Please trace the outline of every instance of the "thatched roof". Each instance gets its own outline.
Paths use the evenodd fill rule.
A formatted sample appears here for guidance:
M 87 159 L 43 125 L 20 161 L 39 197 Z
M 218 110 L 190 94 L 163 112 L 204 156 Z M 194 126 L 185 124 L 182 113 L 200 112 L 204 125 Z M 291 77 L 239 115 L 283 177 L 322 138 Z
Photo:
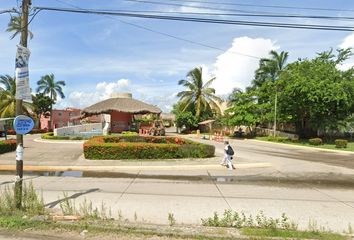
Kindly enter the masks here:
M 109 114 L 113 111 L 130 113 L 135 114 L 146 114 L 150 113 L 159 114 L 163 111 L 157 107 L 132 98 L 109 98 L 109 99 L 102 101 L 83 109 L 81 113 L 82 117 L 87 117 L 92 115 L 105 114 Z

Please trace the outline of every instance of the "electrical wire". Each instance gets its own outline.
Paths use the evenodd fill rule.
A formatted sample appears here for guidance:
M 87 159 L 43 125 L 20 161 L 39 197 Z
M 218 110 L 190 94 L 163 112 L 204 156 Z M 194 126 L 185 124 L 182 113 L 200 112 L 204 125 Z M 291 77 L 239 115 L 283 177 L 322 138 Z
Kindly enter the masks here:
M 34 7 L 34 9 L 50 11 L 69 12 L 73 13 L 94 14 L 103 15 L 118 16 L 139 18 L 154 19 L 166 20 L 181 21 L 191 22 L 220 24 L 252 26 L 265 27 L 285 28 L 300 29 L 322 30 L 341 31 L 353 31 L 354 27 L 348 26 L 328 25 L 306 24 L 294 24 L 274 22 L 247 21 L 235 20 L 216 19 L 210 18 L 185 17 L 175 16 L 160 15 L 154 14 L 143 14 L 133 13 L 117 12 L 99 11 L 91 10 L 87 10 L 68 8 L 42 7 Z
M 138 24 L 132 23 L 106 15 L 104 17 L 112 19 L 118 21 L 122 23 L 142 30 L 150 32 L 167 37 L 180 41 L 199 46 L 215 50 L 222 52 L 226 52 L 228 50 L 222 48 L 199 42 L 184 38 L 174 35 L 160 31 Z M 229 51 L 229 53 L 247 57 L 259 60 L 262 58 L 257 56 L 256 56 L 239 52 L 233 51 Z M 56 1 L 63 4 L 82 10 L 86 10 L 88 9 L 81 8 L 72 4 L 65 2 L 61 0 L 54 0 Z
M 285 6 L 283 5 L 273 5 L 253 4 L 237 3 L 223 2 L 219 2 L 195 0 L 182 0 L 183 3 L 199 3 L 216 5 L 235 6 L 248 7 L 269 8 L 288 9 L 297 10 L 301 10 L 322 11 L 343 12 L 354 12 L 354 10 L 352 9 L 348 9 L 328 8 L 306 7 Z M 180 0 L 164 0 L 167 1 L 180 2 Z
M 288 18 L 311 19 L 335 20 L 351 21 L 354 20 L 354 17 L 340 16 L 334 16 L 314 15 L 310 15 L 288 14 L 265 14 L 243 13 L 223 13 L 201 12 L 186 12 L 174 11 L 172 12 L 160 11 L 144 10 L 146 11 L 134 10 L 127 10 L 107 9 L 85 9 L 88 10 L 108 12 L 121 12 L 130 13 L 153 14 L 169 14 L 174 13 L 172 14 L 191 15 L 204 15 L 215 16 L 238 17 L 253 17 L 276 18 Z
M 13 9 L 9 9 L 7 10 L 0 10 L 0 14 L 12 13 L 16 13 L 17 12 Z

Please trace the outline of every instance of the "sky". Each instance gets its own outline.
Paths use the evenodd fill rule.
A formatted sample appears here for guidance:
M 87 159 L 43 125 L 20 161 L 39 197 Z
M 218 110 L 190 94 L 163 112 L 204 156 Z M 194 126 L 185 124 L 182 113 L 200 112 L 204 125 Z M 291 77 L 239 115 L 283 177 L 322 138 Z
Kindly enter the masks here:
M 54 73 L 56 80 L 65 80 L 64 93 L 66 97 L 57 101 L 56 108 L 76 107 L 84 108 L 109 97 L 112 92 L 131 92 L 134 98 L 156 105 L 166 112 L 171 111 L 173 104 L 178 101 L 177 93 L 185 89 L 177 84 L 180 79 L 185 79 L 187 72 L 202 65 L 205 80 L 216 77 L 213 85 L 217 95 L 224 97 L 236 87 L 244 89 L 252 80 L 260 58 L 268 56 L 270 50 L 289 51 L 289 62 L 302 58 L 312 58 L 319 52 L 332 48 L 347 47 L 354 47 L 354 34 L 349 32 L 287 29 L 170 21 L 55 12 L 42 10 L 31 23 L 30 28 L 34 35 L 28 46 L 31 52 L 30 63 L 30 81 L 33 92 L 36 88 L 36 83 L 43 75 Z M 206 7 L 250 11 L 312 15 L 351 16 L 354 12 L 354 1 L 340 0 L 300 0 L 296 1 L 272 0 L 265 1 L 255 0 L 208 0 L 219 4 L 210 4 L 177 0 L 150 0 L 165 3 L 171 3 L 179 5 L 152 4 L 120 0 L 103 1 L 95 0 L 32 0 L 32 6 L 73 7 L 69 4 L 85 9 L 133 10 L 140 11 L 160 11 L 176 15 L 177 12 L 190 13 L 226 13 L 222 10 L 202 9 Z M 0 74 L 14 75 L 14 60 L 19 37 L 10 41 L 10 34 L 5 31 L 10 18 L 10 14 L 1 14 L 0 19 Z M 275 21 L 287 23 L 300 23 L 354 26 L 354 21 L 274 19 L 237 17 L 241 20 L 264 21 Z M 222 5 L 222 3 L 233 3 L 273 5 L 314 8 L 343 9 L 348 11 L 319 11 Z M 0 10 L 16 7 L 19 1 L 15 0 L 0 0 Z M 354 58 L 350 58 L 341 68 L 347 68 L 354 65 Z M 225 16 L 211 16 L 222 20 Z

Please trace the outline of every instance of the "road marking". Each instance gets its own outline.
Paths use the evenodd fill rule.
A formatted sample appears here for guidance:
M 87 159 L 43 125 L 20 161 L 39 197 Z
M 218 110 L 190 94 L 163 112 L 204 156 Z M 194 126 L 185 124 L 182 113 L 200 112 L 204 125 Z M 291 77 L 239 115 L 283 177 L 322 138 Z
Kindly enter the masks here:
M 183 171 L 188 170 L 218 170 L 226 168 L 218 164 L 211 164 L 209 165 L 182 165 L 160 166 L 143 166 L 139 165 L 123 166 L 28 166 L 24 165 L 24 171 L 109 171 L 111 172 L 124 170 L 129 171 L 160 170 L 179 170 Z M 236 163 L 235 165 L 237 169 L 256 168 L 261 168 L 270 167 L 273 165 L 270 163 L 265 163 Z M 12 171 L 16 170 L 14 165 L 0 165 L 0 171 Z
M 34 142 L 43 143 L 48 143 L 53 144 L 51 143 L 60 144 L 82 144 L 86 141 L 76 140 L 69 141 L 63 140 L 49 140 L 38 138 L 37 138 L 33 140 Z
M 254 139 L 245 139 L 248 141 L 252 141 L 262 143 L 273 144 L 280 145 L 286 147 L 292 147 L 297 148 L 306 149 L 310 151 L 324 151 L 331 152 L 340 153 L 344 155 L 354 155 L 354 152 L 350 151 L 340 150 L 330 149 L 320 148 L 309 146 L 294 145 L 292 144 L 282 143 L 267 141 L 260 140 Z

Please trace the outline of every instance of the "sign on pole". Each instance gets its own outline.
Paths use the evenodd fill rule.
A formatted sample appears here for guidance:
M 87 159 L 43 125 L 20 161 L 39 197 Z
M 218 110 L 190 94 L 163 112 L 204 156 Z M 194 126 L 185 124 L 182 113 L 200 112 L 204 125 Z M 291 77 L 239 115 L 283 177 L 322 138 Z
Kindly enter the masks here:
M 32 98 L 29 81 L 29 75 L 28 64 L 30 53 L 29 49 L 20 45 L 17 45 L 16 64 L 15 76 L 16 78 L 16 99 L 22 100 L 28 102 L 32 102 Z
M 17 134 L 21 134 L 23 135 L 28 133 L 32 130 L 34 126 L 34 122 L 33 119 L 27 116 L 23 115 L 20 115 L 15 118 L 13 123 L 14 129 L 15 130 Z

